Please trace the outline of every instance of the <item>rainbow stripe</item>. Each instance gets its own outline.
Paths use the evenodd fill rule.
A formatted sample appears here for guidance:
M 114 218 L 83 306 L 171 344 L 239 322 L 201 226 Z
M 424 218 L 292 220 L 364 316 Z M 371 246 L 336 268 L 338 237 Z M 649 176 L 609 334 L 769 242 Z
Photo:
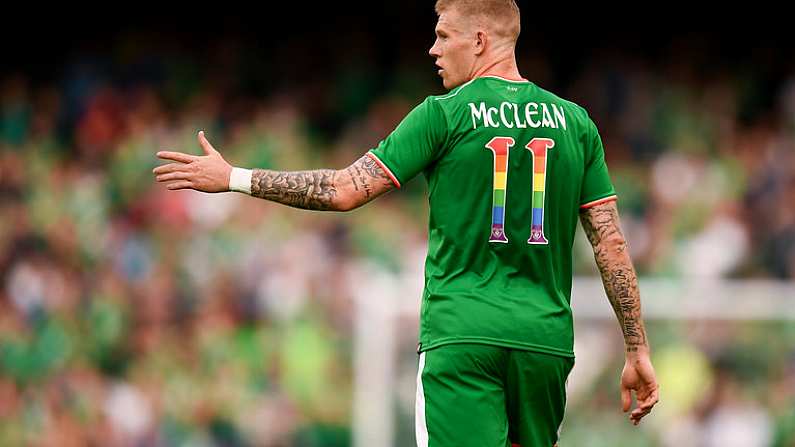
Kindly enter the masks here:
M 504 230 L 508 164 L 509 154 L 509 148 L 515 144 L 514 139 L 509 137 L 494 137 L 486 146 L 494 155 L 494 172 L 493 193 L 492 222 L 491 233 L 489 242 L 496 242 L 507 243 L 508 241 Z
M 544 206 L 547 160 L 547 151 L 555 146 L 554 140 L 546 138 L 534 138 L 526 147 L 533 155 L 533 169 L 532 210 L 531 235 L 527 242 L 530 244 L 549 244 L 545 236 L 543 227 L 544 217 Z

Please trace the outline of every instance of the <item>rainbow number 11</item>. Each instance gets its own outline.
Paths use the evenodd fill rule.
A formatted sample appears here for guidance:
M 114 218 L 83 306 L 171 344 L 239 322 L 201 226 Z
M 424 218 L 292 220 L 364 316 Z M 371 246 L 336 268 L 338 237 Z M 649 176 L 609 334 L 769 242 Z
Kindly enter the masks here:
M 485 147 L 493 152 L 494 158 L 494 180 L 491 235 L 489 242 L 508 243 L 504 228 L 509 149 L 516 144 L 512 137 L 494 137 Z M 555 146 L 554 140 L 547 138 L 534 138 L 525 147 L 533 154 L 532 196 L 532 216 L 529 244 L 549 244 L 544 235 L 543 223 L 544 211 L 544 201 L 546 178 L 546 163 L 547 151 Z

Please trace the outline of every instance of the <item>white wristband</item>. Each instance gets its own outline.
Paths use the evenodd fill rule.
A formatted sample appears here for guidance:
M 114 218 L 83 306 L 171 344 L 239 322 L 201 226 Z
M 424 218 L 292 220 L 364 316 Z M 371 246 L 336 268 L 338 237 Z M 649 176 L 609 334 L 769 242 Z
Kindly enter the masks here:
M 230 177 L 229 186 L 230 191 L 240 192 L 251 195 L 251 182 L 253 170 L 233 167 Z

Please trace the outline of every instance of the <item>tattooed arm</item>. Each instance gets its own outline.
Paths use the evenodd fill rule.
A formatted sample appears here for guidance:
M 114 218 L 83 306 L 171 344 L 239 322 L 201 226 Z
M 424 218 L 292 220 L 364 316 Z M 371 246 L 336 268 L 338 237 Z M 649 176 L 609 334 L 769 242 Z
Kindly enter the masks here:
M 615 200 L 581 211 L 580 218 L 583 228 L 593 248 L 596 262 L 599 269 L 607 296 L 621 326 L 627 351 L 632 352 L 648 347 L 644 326 L 641 316 L 641 308 L 637 277 L 628 252 L 626 242 L 620 228 Z
M 283 172 L 260 169 L 253 170 L 251 181 L 251 195 L 301 209 L 329 211 L 348 211 L 361 206 L 395 187 L 388 176 L 373 159 L 365 155 L 344 170 L 336 170 L 326 169 L 307 171 Z
M 254 196 L 302 209 L 332 211 L 346 211 L 354 209 L 393 189 L 394 185 L 382 168 L 366 154 L 343 171 L 327 169 L 289 172 L 258 169 L 252 171 L 240 170 L 250 173 L 250 194 Z M 233 168 L 210 143 L 201 131 L 197 136 L 204 155 L 200 156 L 170 151 L 161 151 L 156 154 L 159 158 L 176 162 L 160 166 L 153 169 L 157 182 L 169 182 L 166 187 L 170 190 L 192 189 L 198 191 L 213 193 L 229 191 L 233 177 L 237 181 Z M 246 175 L 243 184 L 247 193 L 249 184 Z
M 615 200 L 583 210 L 580 215 L 581 223 L 593 248 L 596 262 L 600 271 L 606 294 L 615 313 L 623 333 L 626 349 L 626 360 L 621 379 L 622 406 L 624 411 L 628 411 L 631 405 L 631 391 L 635 390 L 638 403 L 638 407 L 631 413 L 630 419 L 636 426 L 642 417 L 649 413 L 658 400 L 658 387 L 653 367 L 649 358 L 649 347 L 641 314 L 641 307 L 637 276 L 627 249 L 627 244 L 620 228 Z

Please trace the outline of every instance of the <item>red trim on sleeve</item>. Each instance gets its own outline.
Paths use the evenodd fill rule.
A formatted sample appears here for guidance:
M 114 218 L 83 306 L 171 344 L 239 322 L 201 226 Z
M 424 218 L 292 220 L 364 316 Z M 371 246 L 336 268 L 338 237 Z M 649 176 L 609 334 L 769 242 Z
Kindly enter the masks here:
M 607 197 L 590 202 L 587 203 L 580 206 L 580 210 L 588 209 L 588 208 L 612 201 L 618 200 L 616 195 L 612 195 Z
M 373 153 L 368 151 L 366 154 L 368 156 L 372 159 L 385 171 L 397 188 L 402 188 L 400 183 L 389 168 Z

